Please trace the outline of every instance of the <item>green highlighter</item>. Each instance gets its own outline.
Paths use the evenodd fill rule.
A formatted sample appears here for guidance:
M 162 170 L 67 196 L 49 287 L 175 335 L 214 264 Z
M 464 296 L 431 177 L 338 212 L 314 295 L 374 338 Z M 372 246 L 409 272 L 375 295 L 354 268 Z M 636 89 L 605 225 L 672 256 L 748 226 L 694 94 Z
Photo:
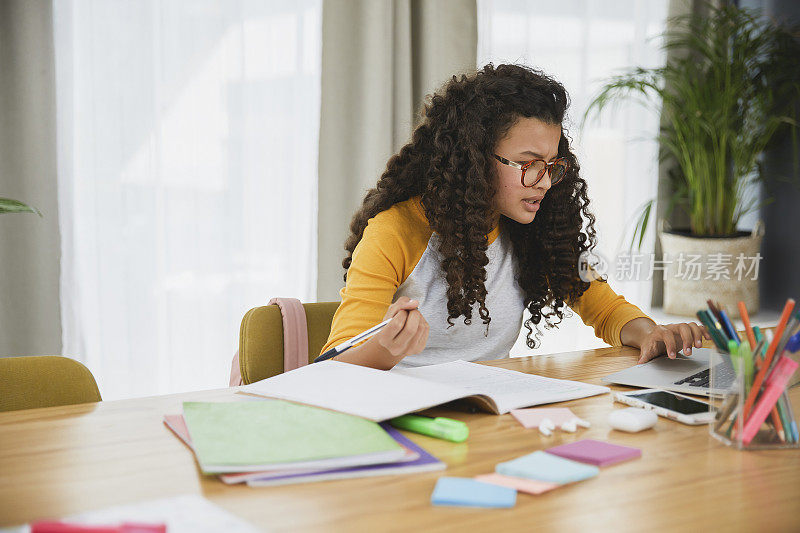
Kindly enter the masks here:
M 745 393 L 749 393 L 750 388 L 753 380 L 754 359 L 748 342 L 742 342 L 738 349 L 738 355 L 740 362 L 744 369 L 745 389 Z
M 434 418 L 416 415 L 403 415 L 389 421 L 392 426 L 398 428 L 454 442 L 462 442 L 466 440 L 469 434 L 468 426 L 463 422 L 445 417 L 438 417 Z
M 733 340 L 729 340 L 728 343 L 727 349 L 730 355 L 731 362 L 734 368 L 734 370 L 737 374 L 744 373 L 741 363 L 742 363 L 739 352 L 739 344 Z

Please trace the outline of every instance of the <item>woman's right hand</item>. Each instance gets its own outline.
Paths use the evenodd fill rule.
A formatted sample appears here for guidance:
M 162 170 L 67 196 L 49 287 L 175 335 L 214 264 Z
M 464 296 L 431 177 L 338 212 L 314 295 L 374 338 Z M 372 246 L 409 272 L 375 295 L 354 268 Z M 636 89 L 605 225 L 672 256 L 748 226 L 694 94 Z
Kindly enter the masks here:
M 385 315 L 384 320 L 392 318 L 391 322 L 382 329 L 373 339 L 393 356 L 400 358 L 422 352 L 426 345 L 429 332 L 429 325 L 418 309 L 419 302 L 403 296 L 390 305 Z
M 333 360 L 384 370 L 392 369 L 404 356 L 420 353 L 426 346 L 429 330 L 429 325 L 418 309 L 419 303 L 406 297 L 402 297 L 389 306 L 383 320 L 392 319 L 389 323 L 379 332 L 365 342 L 346 351 L 336 356 Z

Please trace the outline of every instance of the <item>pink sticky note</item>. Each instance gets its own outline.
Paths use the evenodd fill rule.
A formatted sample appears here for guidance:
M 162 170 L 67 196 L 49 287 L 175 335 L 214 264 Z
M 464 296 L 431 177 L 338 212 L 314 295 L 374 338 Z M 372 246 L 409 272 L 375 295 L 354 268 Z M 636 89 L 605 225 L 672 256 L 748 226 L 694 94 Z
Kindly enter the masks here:
M 641 457 L 641 449 L 613 444 L 606 442 L 589 439 L 582 440 L 563 445 L 558 446 L 545 450 L 548 453 L 572 460 L 599 466 L 606 466 L 630 459 Z
M 540 494 L 554 489 L 560 486 L 559 484 L 508 476 L 495 473 L 490 474 L 480 475 L 474 478 L 478 481 L 503 486 L 515 489 L 519 491 L 534 494 Z
M 526 409 L 514 409 L 509 412 L 526 428 L 537 428 L 540 424 L 542 420 L 546 418 L 551 420 L 557 427 L 567 422 L 574 420 L 578 418 L 569 408 L 528 408 Z

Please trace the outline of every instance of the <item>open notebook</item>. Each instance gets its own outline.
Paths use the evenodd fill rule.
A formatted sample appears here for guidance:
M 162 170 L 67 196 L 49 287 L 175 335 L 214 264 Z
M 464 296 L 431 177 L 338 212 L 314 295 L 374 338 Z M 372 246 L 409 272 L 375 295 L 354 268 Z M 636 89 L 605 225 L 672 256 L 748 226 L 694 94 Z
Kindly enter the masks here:
M 459 361 L 421 367 L 384 371 L 336 361 L 326 361 L 306 366 L 242 387 L 241 393 L 287 400 L 325 408 L 358 416 L 375 421 L 381 421 L 467 397 L 486 410 L 498 414 L 504 414 L 513 409 L 586 397 L 609 392 L 607 387 L 550 378 L 469 362 Z

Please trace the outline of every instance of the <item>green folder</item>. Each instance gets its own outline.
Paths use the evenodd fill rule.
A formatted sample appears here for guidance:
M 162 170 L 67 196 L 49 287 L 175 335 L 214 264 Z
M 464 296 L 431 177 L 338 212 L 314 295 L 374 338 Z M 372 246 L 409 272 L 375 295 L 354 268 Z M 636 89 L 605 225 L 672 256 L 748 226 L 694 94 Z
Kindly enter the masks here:
M 354 416 L 279 400 L 220 402 L 184 402 L 183 409 L 193 448 L 204 473 L 214 473 L 303 468 L 338 468 L 397 461 L 405 455 L 405 451 L 379 424 Z

